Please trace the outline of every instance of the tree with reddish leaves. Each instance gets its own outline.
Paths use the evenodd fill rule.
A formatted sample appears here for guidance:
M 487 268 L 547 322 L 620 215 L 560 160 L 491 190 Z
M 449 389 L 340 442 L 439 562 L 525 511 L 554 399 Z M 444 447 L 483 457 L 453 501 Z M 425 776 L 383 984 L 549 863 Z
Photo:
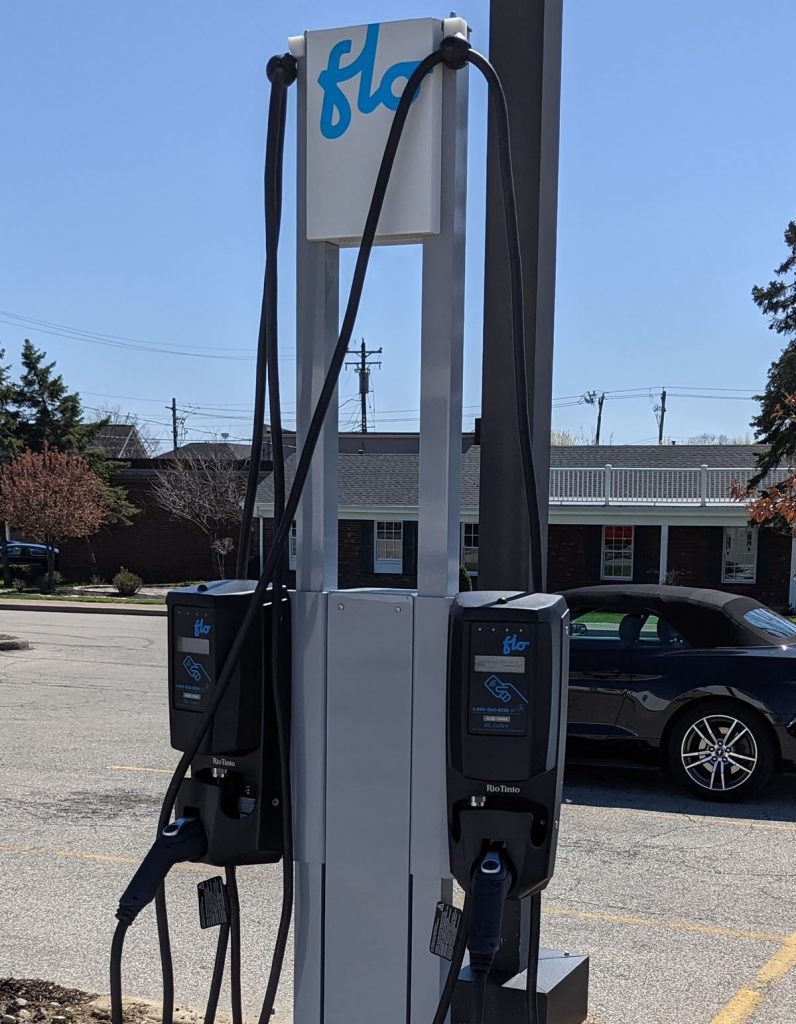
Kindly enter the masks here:
M 46 545 L 48 566 L 47 589 L 53 590 L 54 547 L 67 539 L 85 537 L 97 532 L 106 519 L 108 511 L 106 492 L 101 481 L 81 456 L 49 448 L 46 443 L 41 452 L 26 451 L 0 470 L 0 517 L 33 540 Z

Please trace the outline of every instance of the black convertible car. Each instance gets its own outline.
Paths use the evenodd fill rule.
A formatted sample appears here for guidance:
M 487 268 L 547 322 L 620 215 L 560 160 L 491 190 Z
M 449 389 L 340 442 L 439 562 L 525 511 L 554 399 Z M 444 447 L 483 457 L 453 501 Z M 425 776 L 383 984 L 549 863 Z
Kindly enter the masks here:
M 568 752 L 593 752 L 596 740 L 602 757 L 610 753 L 660 757 L 679 780 L 703 797 L 716 800 L 744 799 L 767 782 L 777 769 L 796 767 L 796 625 L 750 598 L 712 590 L 665 586 L 615 584 L 564 591 L 571 616 Z

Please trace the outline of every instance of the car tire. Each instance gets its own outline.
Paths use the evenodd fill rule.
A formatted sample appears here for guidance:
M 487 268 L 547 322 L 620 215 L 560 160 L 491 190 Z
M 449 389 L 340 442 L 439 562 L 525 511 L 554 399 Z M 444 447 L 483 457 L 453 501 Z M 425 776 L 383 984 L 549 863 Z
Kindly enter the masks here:
M 776 765 L 775 747 L 765 722 L 755 710 L 741 703 L 719 700 L 701 703 L 684 711 L 677 721 L 669 737 L 667 751 L 670 768 L 676 780 L 702 799 L 722 802 L 741 801 L 753 795 L 772 778 Z

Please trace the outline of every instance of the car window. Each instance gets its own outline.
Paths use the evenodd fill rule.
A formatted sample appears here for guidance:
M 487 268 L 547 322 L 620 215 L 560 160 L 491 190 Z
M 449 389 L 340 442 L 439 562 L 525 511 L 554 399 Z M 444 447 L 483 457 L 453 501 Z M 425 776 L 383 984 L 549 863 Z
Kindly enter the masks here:
M 784 639 L 791 643 L 796 642 L 796 624 L 766 608 L 760 606 L 745 613 L 744 618 L 749 624 L 768 633 L 773 639 Z
M 648 649 L 682 647 L 687 646 L 681 635 L 667 622 L 656 615 L 632 611 L 624 612 L 608 612 L 592 611 L 580 615 L 573 619 L 571 626 L 571 636 L 573 645 L 578 646 L 588 642 L 591 647 L 604 644 L 608 648 L 612 646 L 625 648 L 638 646 Z
M 686 641 L 667 621 L 656 615 L 651 614 L 646 617 L 640 632 L 639 643 L 645 648 L 662 648 L 683 647 L 687 646 Z
M 584 641 L 603 643 L 607 646 L 618 646 L 622 641 L 622 621 L 629 618 L 634 613 L 592 611 L 580 615 L 573 619 L 571 626 L 571 635 L 573 642 Z M 642 616 L 638 616 L 639 622 Z M 627 630 L 627 624 L 623 627 Z

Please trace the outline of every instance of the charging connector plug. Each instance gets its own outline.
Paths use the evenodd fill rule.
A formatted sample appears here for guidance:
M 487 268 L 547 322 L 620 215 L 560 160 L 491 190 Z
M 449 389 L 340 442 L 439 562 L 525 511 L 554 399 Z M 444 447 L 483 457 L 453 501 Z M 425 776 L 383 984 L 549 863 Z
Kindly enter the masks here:
M 207 839 L 203 826 L 197 817 L 181 817 L 167 825 L 162 831 L 142 862 L 120 900 L 116 915 L 117 919 L 127 925 L 132 923 L 140 911 L 152 901 L 171 868 L 178 863 L 196 860 L 203 855 L 207 847 Z
M 472 876 L 472 909 L 467 946 L 470 956 L 470 965 L 473 972 L 488 973 L 500 945 L 503 911 L 507 895 L 513 882 L 512 873 L 501 850 L 488 850 Z
M 513 883 L 513 875 L 503 852 L 498 849 L 490 849 L 484 856 L 473 874 L 471 889 L 472 895 L 472 912 L 469 925 L 467 945 L 473 980 L 473 1010 L 471 1024 L 481 1024 L 484 1018 L 486 997 L 486 980 L 501 942 L 502 918 L 506 899 Z

